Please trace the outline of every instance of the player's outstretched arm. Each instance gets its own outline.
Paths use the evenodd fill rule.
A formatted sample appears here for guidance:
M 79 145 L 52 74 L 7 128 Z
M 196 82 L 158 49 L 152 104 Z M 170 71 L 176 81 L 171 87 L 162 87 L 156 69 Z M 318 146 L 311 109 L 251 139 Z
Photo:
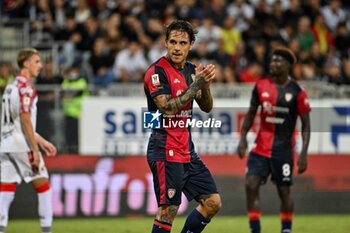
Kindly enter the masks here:
M 300 174 L 304 173 L 307 169 L 307 154 L 310 138 L 310 130 L 311 132 L 310 119 L 309 114 L 304 114 L 306 115 L 301 116 L 302 128 L 302 150 L 299 156 L 297 164 L 298 166 L 298 173 Z
M 242 127 L 241 133 L 241 137 L 238 145 L 237 152 L 238 156 L 241 158 L 245 157 L 248 145 L 246 136 L 250 129 L 253 123 L 258 107 L 258 106 L 251 105 L 245 117 Z
M 46 156 L 56 156 L 57 152 L 57 150 L 55 146 L 51 143 L 43 138 L 42 136 L 37 133 L 35 133 L 35 138 L 40 147 L 45 153 Z
M 171 95 L 165 94 L 159 95 L 153 98 L 155 103 L 162 113 L 164 113 L 168 115 L 174 115 L 184 108 L 187 104 L 193 100 L 199 90 L 200 90 L 206 85 L 208 77 L 215 75 L 215 67 L 212 65 L 208 65 L 197 74 L 193 82 L 189 87 L 185 93 L 177 97 L 171 99 Z

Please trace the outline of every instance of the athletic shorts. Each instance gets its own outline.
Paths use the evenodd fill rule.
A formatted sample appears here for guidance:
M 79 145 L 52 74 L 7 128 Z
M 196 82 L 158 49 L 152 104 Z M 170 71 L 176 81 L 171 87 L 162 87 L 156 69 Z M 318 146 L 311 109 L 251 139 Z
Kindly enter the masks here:
M 287 185 L 288 186 L 292 185 L 293 171 L 293 158 L 274 158 L 276 157 L 269 158 L 261 156 L 250 151 L 247 164 L 247 176 L 257 176 L 262 177 L 261 184 L 265 184 L 267 180 L 269 175 L 271 175 L 271 181 L 279 186 Z
M 34 173 L 31 165 L 29 160 L 32 155 L 26 152 L 22 152 L 20 153 L 0 153 L 0 167 L 1 171 L 0 174 L 0 183 L 16 183 L 20 184 L 23 179 L 27 183 L 39 178 L 48 178 L 48 174 L 43 158 L 40 152 L 40 162 L 39 166 L 38 173 Z
M 166 204 L 179 206 L 181 202 L 182 191 L 190 202 L 193 199 L 199 201 L 201 195 L 208 195 L 218 193 L 216 185 L 212 176 L 209 170 L 198 156 L 194 157 L 190 163 L 182 163 L 163 161 L 148 161 L 151 170 L 153 174 L 154 191 L 156 195 L 158 206 L 164 205 Z

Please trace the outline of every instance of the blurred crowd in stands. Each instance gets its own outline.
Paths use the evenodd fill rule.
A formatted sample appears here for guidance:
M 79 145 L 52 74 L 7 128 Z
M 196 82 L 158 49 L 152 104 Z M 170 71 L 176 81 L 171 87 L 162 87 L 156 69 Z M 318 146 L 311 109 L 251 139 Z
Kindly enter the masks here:
M 268 74 L 268 60 L 270 52 L 278 46 L 285 45 L 295 52 L 299 62 L 292 68 L 292 77 L 297 80 L 318 80 L 338 84 L 350 84 L 350 1 L 344 0 L 194 0 L 1 0 L 1 19 L 11 19 L 24 18 L 31 22 L 30 32 L 37 44 L 50 44 L 57 43 L 59 47 L 58 65 L 60 71 L 64 71 L 68 74 L 73 68 L 79 67 L 89 83 L 105 87 L 112 83 L 129 82 L 141 82 L 145 69 L 165 53 L 163 32 L 165 26 L 175 19 L 184 19 L 190 21 L 198 31 L 198 36 L 189 59 L 197 64 L 215 63 L 217 68 L 217 82 L 230 84 L 239 83 L 253 83 L 258 79 Z M 44 69 L 37 83 L 59 83 L 63 81 L 62 74 L 54 74 L 53 63 L 50 59 L 45 61 Z M 10 66 L 6 63 L 1 63 L 0 72 L 4 66 Z M 34 37 L 39 31 L 41 36 Z

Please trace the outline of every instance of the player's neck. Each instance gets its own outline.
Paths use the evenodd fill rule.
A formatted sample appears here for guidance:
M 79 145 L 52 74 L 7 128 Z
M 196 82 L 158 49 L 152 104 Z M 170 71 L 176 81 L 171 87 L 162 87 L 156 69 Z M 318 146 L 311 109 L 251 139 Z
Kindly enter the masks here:
M 185 62 L 179 63 L 174 63 L 167 54 L 165 57 L 168 61 L 175 69 L 179 70 L 183 69 Z
M 19 74 L 19 75 L 24 77 L 29 80 L 32 78 L 29 71 L 28 71 L 24 69 L 22 69 Z
M 289 82 L 289 76 L 287 75 L 282 75 L 278 76 L 274 76 L 272 77 L 275 84 L 278 85 L 283 86 L 287 83 Z

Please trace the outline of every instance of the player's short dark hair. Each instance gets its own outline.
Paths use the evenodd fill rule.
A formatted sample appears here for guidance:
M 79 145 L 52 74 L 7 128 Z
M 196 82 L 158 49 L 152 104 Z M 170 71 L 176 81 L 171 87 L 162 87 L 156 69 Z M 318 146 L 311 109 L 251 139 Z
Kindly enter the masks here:
M 297 61 L 297 59 L 293 51 L 285 47 L 278 47 L 280 48 L 276 48 L 272 53 L 272 55 L 277 55 L 281 56 L 285 59 L 292 65 L 296 63 Z
M 176 20 L 166 27 L 165 34 L 165 39 L 168 40 L 170 35 L 171 31 L 175 30 L 185 32 L 188 34 L 190 41 L 190 43 L 194 42 L 196 38 L 195 37 L 196 33 L 197 35 L 197 30 L 193 29 L 192 25 L 187 21 L 183 20 Z
M 36 49 L 32 48 L 26 48 L 22 50 L 18 53 L 17 59 L 17 63 L 20 69 L 24 68 L 23 67 L 24 62 L 28 59 L 33 55 L 35 55 L 33 54 L 39 55 L 39 53 Z

